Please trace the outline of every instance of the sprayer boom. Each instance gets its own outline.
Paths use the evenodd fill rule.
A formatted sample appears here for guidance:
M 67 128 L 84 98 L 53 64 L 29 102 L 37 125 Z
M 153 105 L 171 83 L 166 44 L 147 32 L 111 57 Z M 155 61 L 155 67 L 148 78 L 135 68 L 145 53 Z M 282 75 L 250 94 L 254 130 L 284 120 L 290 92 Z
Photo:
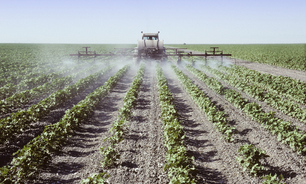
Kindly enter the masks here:
M 223 56 L 231 56 L 231 54 L 224 54 L 223 51 L 219 51 L 217 47 L 210 47 L 211 50 L 204 52 L 206 53 L 199 53 L 195 54 L 191 52 L 185 52 L 186 48 L 169 48 L 164 47 L 163 40 L 159 40 L 159 30 L 158 33 L 145 33 L 141 32 L 142 34 L 142 39 L 138 41 L 137 48 L 114 48 L 118 51 L 115 53 L 110 52 L 107 54 L 98 54 L 94 51 L 90 51 L 87 49 L 91 47 L 83 47 L 86 51 L 80 51 L 76 54 L 70 54 L 70 56 L 78 56 L 78 61 L 80 57 L 91 57 L 95 58 L 99 56 L 130 56 L 134 58 L 138 63 L 142 59 L 151 59 L 158 60 L 162 61 L 167 60 L 168 56 L 177 56 L 178 58 L 177 63 L 180 64 L 182 57 L 187 57 L 200 56 L 205 57 L 205 61 L 207 65 L 207 56 L 220 56 L 223 63 Z

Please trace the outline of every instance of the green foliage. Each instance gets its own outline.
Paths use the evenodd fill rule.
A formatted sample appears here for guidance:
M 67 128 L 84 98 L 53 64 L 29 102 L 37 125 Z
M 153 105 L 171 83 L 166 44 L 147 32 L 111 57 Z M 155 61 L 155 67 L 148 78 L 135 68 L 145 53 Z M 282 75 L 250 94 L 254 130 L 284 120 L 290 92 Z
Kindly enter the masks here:
M 278 177 L 276 173 L 273 177 L 270 173 L 269 175 L 266 175 L 261 178 L 265 179 L 263 183 L 264 184 L 282 184 L 281 182 L 284 178 L 282 174 L 279 176 Z
M 81 181 L 81 184 L 107 184 L 107 182 L 105 180 L 110 176 L 108 175 L 107 174 L 103 172 L 104 173 L 94 174 L 90 177 L 88 177 L 88 178 Z
M 112 144 L 105 149 L 105 147 L 100 148 L 103 155 L 104 155 L 104 159 L 102 160 L 101 161 L 101 166 L 107 168 L 112 166 L 116 163 L 114 162 L 120 159 L 120 155 L 118 151 L 115 148 L 115 144 Z
M 195 68 L 190 65 L 186 65 L 186 68 L 195 75 L 209 87 L 219 94 L 223 94 L 223 85 L 216 79 L 215 78 L 209 77 L 205 74 L 199 70 Z
M 241 157 L 237 157 L 236 159 L 240 165 L 245 169 L 242 170 L 248 170 L 250 173 L 255 175 L 256 176 L 258 171 L 260 171 L 264 170 L 264 166 L 261 165 L 260 160 L 266 157 L 270 157 L 265 153 L 266 152 L 259 149 L 252 145 L 247 144 L 242 146 L 238 149 L 239 154 L 243 156 Z

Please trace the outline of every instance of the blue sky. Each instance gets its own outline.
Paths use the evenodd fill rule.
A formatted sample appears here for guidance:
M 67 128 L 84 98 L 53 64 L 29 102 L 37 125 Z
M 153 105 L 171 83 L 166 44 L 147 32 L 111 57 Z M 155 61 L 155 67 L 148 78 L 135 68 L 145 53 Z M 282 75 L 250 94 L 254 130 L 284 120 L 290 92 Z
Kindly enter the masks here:
M 117 0 L 81 0 L 4 0 L 0 0 L 0 43 L 114 43 L 128 43 L 135 44 L 141 36 L 140 31 L 149 32 L 155 32 L 160 31 L 160 38 L 164 40 L 164 44 L 179 44 L 183 43 L 208 44 L 281 43 L 306 43 L 306 0 L 300 0 L 211 0 L 207 1 L 193 0 L 156 0 L 152 1 L 136 0 L 131 1 Z

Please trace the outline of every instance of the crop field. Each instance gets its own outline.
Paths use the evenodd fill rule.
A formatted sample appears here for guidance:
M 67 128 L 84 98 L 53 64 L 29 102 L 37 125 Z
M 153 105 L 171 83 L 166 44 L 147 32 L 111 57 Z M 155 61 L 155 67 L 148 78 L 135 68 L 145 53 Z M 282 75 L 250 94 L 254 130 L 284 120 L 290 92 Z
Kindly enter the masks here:
M 290 45 L 217 45 L 226 53 L 232 53 L 232 58 L 223 58 L 223 62 L 217 57 L 210 57 L 206 63 L 203 57 L 183 58 L 182 65 L 177 65 L 176 58 L 170 58 L 166 61 L 144 60 L 136 65 L 131 58 L 120 56 L 112 57 L 80 58 L 68 56 L 77 52 L 85 45 L 47 44 L 0 44 L 0 183 L 33 183 L 38 184 L 83 183 L 140 184 L 189 183 L 235 183 L 239 184 L 252 183 L 276 183 L 299 184 L 306 183 L 306 53 L 306 46 L 302 44 Z M 209 51 L 209 45 L 171 45 L 171 47 L 184 47 L 195 53 Z M 98 53 L 113 52 L 118 45 L 94 45 L 87 45 Z M 119 47 L 134 47 L 137 45 L 119 45 Z

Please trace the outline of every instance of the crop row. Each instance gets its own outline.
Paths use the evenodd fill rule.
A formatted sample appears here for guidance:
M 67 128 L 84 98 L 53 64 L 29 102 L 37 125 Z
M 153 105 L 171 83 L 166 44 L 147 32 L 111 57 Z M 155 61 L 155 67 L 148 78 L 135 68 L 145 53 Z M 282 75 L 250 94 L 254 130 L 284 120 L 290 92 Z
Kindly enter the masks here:
M 161 117 L 163 124 L 164 135 L 163 133 L 164 140 L 164 144 L 167 149 L 165 157 L 167 162 L 164 167 L 165 170 L 168 170 L 168 175 L 171 183 L 195 183 L 195 179 L 193 179 L 191 173 L 195 168 L 192 162 L 193 162 L 194 158 L 187 155 L 187 150 L 184 144 L 185 134 L 179 120 L 177 112 L 173 103 L 174 99 L 169 89 L 168 88 L 168 84 L 162 70 L 158 64 L 156 67 L 157 78 L 157 82 L 161 112 Z
M 4 142 L 11 139 L 20 133 L 32 123 L 37 121 L 41 118 L 45 116 L 52 110 L 57 107 L 58 107 L 68 100 L 77 95 L 81 92 L 100 79 L 106 72 L 110 71 L 111 67 L 107 67 L 85 78 L 80 79 L 79 81 L 72 85 L 66 87 L 62 90 L 59 90 L 51 94 L 50 96 L 35 104 L 26 110 L 21 110 L 15 113 L 13 113 L 8 117 L 4 118 L 0 120 L 0 130 L 1 128 L 0 137 L 0 143 Z
M 234 90 L 230 89 L 226 89 L 224 93 L 225 93 L 225 98 L 235 106 L 243 111 L 254 120 L 261 124 L 273 134 L 277 136 L 278 141 L 286 144 L 295 151 L 305 154 L 306 150 L 305 146 L 306 144 L 306 134 L 296 128 L 292 126 L 290 122 L 286 122 L 280 118 L 274 117 L 275 112 L 271 112 L 265 113 L 259 104 L 255 102 L 249 103 L 247 99 L 243 98 L 240 93 Z M 203 66 L 208 72 L 214 70 L 207 66 Z
M 0 89 L 0 100 L 4 99 L 14 94 L 14 93 L 21 92 L 25 90 L 28 90 L 33 88 L 44 84 L 45 83 L 49 83 L 53 80 L 60 77 L 63 77 L 75 70 L 79 69 L 84 66 L 81 64 L 71 68 L 66 68 L 58 72 L 49 72 L 43 71 L 43 74 L 42 72 L 33 74 L 30 78 L 26 78 L 22 80 L 15 85 L 12 83 L 7 83 L 2 87 Z M 49 69 L 52 70 L 54 69 Z
M 268 157 L 265 152 L 259 149 L 252 145 L 242 145 L 238 150 L 239 154 L 243 155 L 240 158 L 238 155 L 237 159 L 238 163 L 244 168 L 243 171 L 244 171 L 248 170 L 250 173 L 255 175 L 256 176 L 258 171 L 264 171 L 264 167 L 259 160 L 263 158 Z M 209 77 L 205 74 L 201 72 L 201 71 L 194 68 L 190 65 L 187 65 L 186 68 L 195 75 L 203 82 L 213 81 L 217 80 L 215 78 Z M 264 183 L 267 184 L 273 182 L 276 184 L 280 184 L 280 182 L 283 178 L 282 174 L 278 177 L 277 175 L 272 176 L 270 173 L 270 175 L 266 175 L 261 178 L 265 179 Z M 222 85 L 222 84 L 217 85 L 222 87 L 215 92 L 221 91 L 219 90 L 224 87 Z M 221 90 L 222 91 L 226 94 L 227 94 L 228 90 Z M 208 81 L 207 78 L 212 78 Z M 220 82 L 215 82 L 218 83 Z
M 61 65 L 61 62 L 51 62 L 51 64 L 48 61 L 44 61 L 40 59 L 39 59 L 35 61 L 26 61 L 26 59 L 21 55 L 16 57 L 20 57 L 17 59 L 14 54 L 15 53 L 4 52 L 2 51 L 6 51 L 1 49 L 0 51 L 1 55 L 1 66 L 0 70 L 1 72 L 1 76 L 9 77 L 20 72 L 20 73 L 25 74 L 33 72 L 37 72 L 43 69 L 52 68 L 53 67 L 57 67 Z M 19 52 L 19 54 L 23 54 L 21 53 Z
M 241 157 L 237 157 L 237 159 L 238 163 L 242 166 L 244 171 L 248 170 L 250 173 L 256 175 L 258 171 L 262 171 L 264 170 L 264 166 L 262 166 L 259 160 L 262 158 L 269 156 L 265 154 L 265 152 L 259 149 L 255 148 L 255 146 L 251 145 L 242 145 L 238 151 L 243 156 Z M 224 94 L 219 92 L 221 91 L 226 94 L 227 92 L 219 81 L 214 78 L 208 76 L 199 70 L 198 70 L 194 68 L 190 65 L 186 65 L 186 67 L 189 71 L 195 75 L 208 86 L 216 92 L 220 94 Z M 273 176 L 271 174 L 269 175 L 264 176 L 261 178 L 265 179 L 264 183 L 274 182 L 278 182 L 279 183 L 282 179 L 282 175 L 278 178 L 281 180 L 277 180 L 277 175 Z M 215 83 L 216 84 L 211 84 L 211 83 Z
M 235 128 L 230 126 L 226 119 L 226 115 L 224 111 L 220 111 L 200 89 L 181 71 L 176 67 L 177 66 L 172 65 L 172 68 L 178 77 L 178 78 L 183 85 L 185 89 L 191 97 L 196 104 L 200 107 L 203 112 L 207 117 L 209 121 L 211 121 L 217 130 L 226 135 L 224 139 L 228 141 L 233 141 L 232 134 L 234 134 L 235 130 Z M 210 86 L 218 86 L 221 84 L 212 85 L 214 84 L 207 84 Z M 217 88 L 217 91 L 219 91 L 219 88 Z M 212 80 L 207 80 L 210 81 Z
M 45 164 L 52 158 L 52 154 L 54 151 L 58 151 L 65 142 L 70 135 L 73 134 L 74 130 L 78 128 L 80 124 L 90 116 L 99 103 L 110 91 L 121 78 L 125 74 L 129 67 L 126 66 L 121 69 L 113 76 L 108 79 L 103 86 L 96 89 L 82 100 L 70 109 L 66 111 L 62 119 L 58 122 L 54 124 L 46 126 L 43 132 L 38 136 L 25 145 L 22 150 L 17 151 L 14 155 L 18 155 L 11 162 L 10 166 L 5 166 L 0 169 L 1 173 L 0 178 L 0 182 L 5 183 L 20 183 L 29 178 L 34 177 L 38 174 L 39 168 Z

